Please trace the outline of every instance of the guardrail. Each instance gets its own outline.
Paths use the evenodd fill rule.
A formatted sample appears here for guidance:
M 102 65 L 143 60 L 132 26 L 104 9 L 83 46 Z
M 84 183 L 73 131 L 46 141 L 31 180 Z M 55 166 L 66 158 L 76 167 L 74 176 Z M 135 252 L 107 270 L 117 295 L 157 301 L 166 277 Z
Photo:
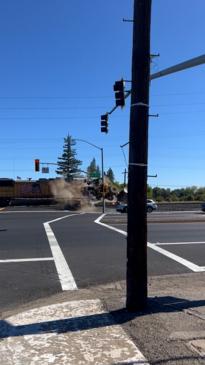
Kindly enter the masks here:
M 201 211 L 201 206 L 202 202 L 157 202 L 158 207 L 158 211 L 192 211 L 197 210 Z

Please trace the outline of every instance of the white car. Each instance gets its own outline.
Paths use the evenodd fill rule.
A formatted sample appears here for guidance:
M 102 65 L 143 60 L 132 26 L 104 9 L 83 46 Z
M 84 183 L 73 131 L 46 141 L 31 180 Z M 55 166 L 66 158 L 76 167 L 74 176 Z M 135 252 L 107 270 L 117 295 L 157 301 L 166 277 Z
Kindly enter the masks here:
M 149 213 L 153 211 L 154 209 L 155 211 L 158 207 L 155 201 L 151 199 L 147 199 L 147 212 L 149 212 Z
M 156 202 L 150 199 L 147 199 L 147 212 L 150 213 L 154 210 L 156 210 L 158 206 L 157 206 Z M 123 213 L 127 213 L 128 207 L 126 203 L 119 203 L 116 208 L 117 211 Z

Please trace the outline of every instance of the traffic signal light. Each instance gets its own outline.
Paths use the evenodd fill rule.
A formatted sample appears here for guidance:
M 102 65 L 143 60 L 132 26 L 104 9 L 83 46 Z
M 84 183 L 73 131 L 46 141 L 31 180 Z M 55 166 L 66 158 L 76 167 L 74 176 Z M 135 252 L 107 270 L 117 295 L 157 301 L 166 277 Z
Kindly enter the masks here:
M 125 105 L 125 93 L 124 89 L 125 87 L 125 83 L 123 79 L 119 80 L 121 81 L 116 81 L 113 87 L 113 88 L 115 92 L 116 107 L 117 106 L 119 106 L 124 107 Z
M 108 114 L 103 114 L 105 115 L 101 115 L 101 132 L 104 133 L 108 133 Z
M 39 159 L 35 159 L 35 171 L 38 172 L 40 171 L 40 160 Z

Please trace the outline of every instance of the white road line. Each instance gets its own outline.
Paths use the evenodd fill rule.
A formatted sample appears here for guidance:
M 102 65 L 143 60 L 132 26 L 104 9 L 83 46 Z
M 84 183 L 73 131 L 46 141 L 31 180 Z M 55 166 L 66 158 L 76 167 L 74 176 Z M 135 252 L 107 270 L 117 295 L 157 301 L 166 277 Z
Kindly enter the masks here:
M 11 214 L 26 213 L 62 213 L 60 214 L 67 212 L 71 212 L 67 210 L 64 210 L 63 212 L 61 211 L 49 210 L 39 211 L 41 210 L 35 211 L 31 211 L 23 210 L 25 211 L 21 210 L 23 211 L 1 211 L 0 213 L 3 214 Z M 3 209 L 5 209 L 4 207 Z
M 189 210 L 183 211 L 183 210 L 181 211 L 160 211 L 162 212 L 158 211 L 154 211 L 152 214 L 156 216 L 161 215 L 177 215 L 191 213 L 196 213 L 201 214 L 199 215 L 205 217 L 205 214 L 199 210 Z
M 76 290 L 77 288 L 74 278 L 70 270 L 66 260 L 58 243 L 52 230 L 49 224 L 58 220 L 67 218 L 68 217 L 76 216 L 76 214 L 71 214 L 73 215 L 67 215 L 62 217 L 58 219 L 55 219 L 52 221 L 47 222 L 43 223 L 47 236 L 52 253 L 59 278 L 61 285 L 63 291 L 70 290 Z
M 101 222 L 101 219 L 107 214 L 105 213 L 103 214 L 94 221 L 95 223 L 108 228 L 109 229 L 117 232 L 126 236 L 127 236 L 127 232 L 126 232 L 122 230 L 120 230 L 114 227 L 107 224 Z
M 189 261 L 184 259 L 183 258 L 168 251 L 152 243 L 147 242 L 147 246 L 152 249 L 177 262 L 185 266 L 191 270 L 195 272 L 201 272 L 205 271 L 205 267 L 203 267 L 196 265 Z M 112 226 L 110 226 L 107 224 L 101 222 L 101 219 L 107 214 L 102 214 L 101 216 L 97 218 L 94 222 L 100 225 L 115 231 L 126 236 L 127 236 L 127 232 L 118 229 Z
M 50 221 L 46 222 L 47 223 L 49 224 L 63 219 L 69 217 L 77 215 L 81 215 L 86 213 L 74 213 L 72 214 L 71 214 L 61 217 L 54 219 Z
M 156 246 L 161 245 L 184 245 L 199 244 L 205 244 L 205 241 L 187 241 L 189 242 L 184 241 L 182 242 L 158 242 L 154 243 Z
M 169 258 L 172 259 L 177 262 L 188 268 L 194 272 L 200 272 L 204 271 L 204 268 L 194 264 L 191 262 L 187 260 L 164 249 L 151 243 L 147 243 L 147 246 Z
M 54 261 L 54 258 L 52 257 L 46 257 L 48 258 L 44 257 L 46 258 L 34 258 L 18 259 L 8 259 L 2 260 L 1 258 L 0 263 L 11 263 L 15 262 L 13 263 L 26 262 L 32 262 L 47 261 Z

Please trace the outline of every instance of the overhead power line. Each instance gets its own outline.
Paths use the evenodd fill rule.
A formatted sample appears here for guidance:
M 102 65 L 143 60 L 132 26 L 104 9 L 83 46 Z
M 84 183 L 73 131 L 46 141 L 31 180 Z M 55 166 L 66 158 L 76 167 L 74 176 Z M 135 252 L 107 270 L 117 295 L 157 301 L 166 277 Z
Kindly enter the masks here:
M 42 111 L 43 110 L 47 111 L 52 110 L 65 110 L 76 109 L 74 110 L 83 109 L 101 109 L 104 107 L 100 106 L 77 106 L 59 107 L 2 107 L 2 109 L 0 105 L 0 111 L 8 111 L 12 110 L 16 111 L 27 110 L 38 110 Z
M 52 99 L 50 100 L 57 99 L 55 100 L 62 99 L 97 99 L 105 99 L 113 97 L 111 96 L 0 96 L 0 99 L 26 99 L 24 100 L 31 99 L 43 99 L 41 100 L 48 99 Z
M 46 116 L 27 116 L 17 116 L 1 115 L 1 120 L 40 120 L 44 119 L 49 120 L 83 120 L 98 119 L 99 116 L 84 116 L 86 115 L 79 116 L 75 116 L 77 115 L 71 116 L 69 113 L 69 116 L 62 116 L 56 115 L 55 117 L 46 115 Z M 205 110 L 183 110 L 185 111 L 167 112 L 160 112 L 158 120 L 161 116 L 168 115 L 175 115 L 188 114 L 195 113 L 193 114 L 200 113 L 205 113 Z M 118 120 L 123 120 L 126 118 L 119 116 L 115 118 Z
M 22 96 L 24 95 L 17 96 L 7 95 L 4 95 L 0 96 L 0 101 L 1 99 L 16 100 L 14 99 L 20 100 L 18 99 L 27 100 L 40 100 L 38 99 L 45 100 L 57 100 L 78 99 L 86 99 L 84 100 L 91 99 L 108 99 L 108 98 L 112 99 L 112 95 L 98 95 L 100 96 L 92 95 L 88 96 L 76 95 L 70 95 L 64 96 L 66 95 L 56 96 L 41 95 L 31 96 Z M 203 95 L 205 94 L 205 90 L 199 90 L 194 91 L 190 91 L 190 92 L 185 91 L 179 92 L 151 93 L 152 96 L 165 96 L 192 95 Z
M 46 110 L 44 111 L 55 110 L 67 110 L 76 109 L 74 110 L 83 109 L 101 109 L 104 107 L 100 106 L 69 106 L 65 107 L 61 106 L 55 107 L 24 107 L 26 106 L 20 107 L 1 107 L 0 105 L 0 111 L 13 111 L 30 110 L 39 111 Z M 164 107 L 183 106 L 203 105 L 205 105 L 205 102 L 191 102 L 187 103 L 179 103 L 159 104 L 151 104 L 150 107 Z

